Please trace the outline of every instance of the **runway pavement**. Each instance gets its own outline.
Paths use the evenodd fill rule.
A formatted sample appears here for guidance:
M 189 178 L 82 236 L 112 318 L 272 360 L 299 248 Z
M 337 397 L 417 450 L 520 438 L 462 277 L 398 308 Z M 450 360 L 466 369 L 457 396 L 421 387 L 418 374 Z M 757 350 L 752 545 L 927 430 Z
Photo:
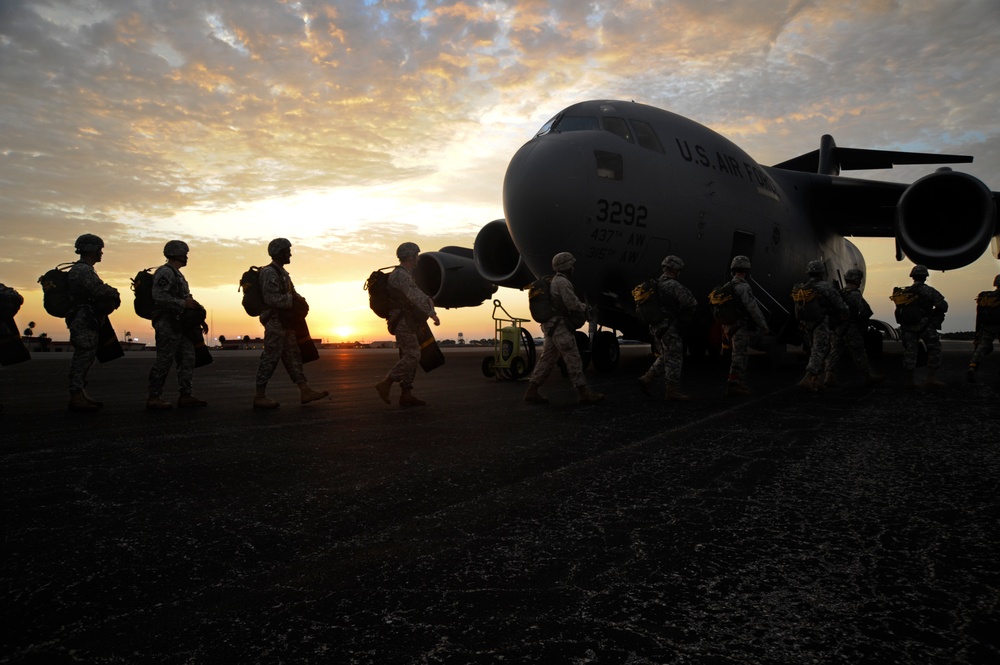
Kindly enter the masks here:
M 762 355 L 752 363 L 750 398 L 723 398 L 726 367 L 708 361 L 686 364 L 684 386 L 694 399 L 683 405 L 645 398 L 634 382 L 649 364 L 646 347 L 625 347 L 618 372 L 586 374 L 592 386 L 608 395 L 601 404 L 580 407 L 568 382 L 556 373 L 541 390 L 553 403 L 539 407 L 520 402 L 526 384 L 484 378 L 479 369 L 485 350 L 447 349 L 445 367 L 417 377 L 415 391 L 429 406 L 409 409 L 380 402 L 372 386 L 395 360 L 391 350 L 326 351 L 305 369 L 314 388 L 331 390 L 332 398 L 303 407 L 280 365 L 268 393 L 283 404 L 273 413 L 250 410 L 257 352 L 221 352 L 195 375 L 195 394 L 211 403 L 206 409 L 150 412 L 143 409 L 151 353 L 135 353 L 92 370 L 89 393 L 107 404 L 99 414 L 66 412 L 67 354 L 45 354 L 0 372 L 3 546 L 1 662 L 22 663 L 981 663 L 1000 662 L 996 634 L 1000 634 L 999 359 L 989 358 L 975 386 L 964 379 L 969 343 L 947 343 L 943 389 L 904 391 L 898 355 L 882 359 L 888 382 L 870 389 L 845 372 L 844 385 L 814 396 L 796 389 L 804 363 L 796 356 L 774 366 Z M 164 397 L 176 399 L 173 373 Z

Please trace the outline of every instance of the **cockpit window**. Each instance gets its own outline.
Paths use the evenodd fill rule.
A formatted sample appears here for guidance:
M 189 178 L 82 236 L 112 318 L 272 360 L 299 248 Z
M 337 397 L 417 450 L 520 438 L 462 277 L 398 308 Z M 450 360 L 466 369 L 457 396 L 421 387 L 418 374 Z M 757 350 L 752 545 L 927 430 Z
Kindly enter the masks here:
M 573 116 L 562 116 L 553 127 L 553 131 L 564 132 L 598 130 L 600 129 L 597 117 Z
M 643 147 L 661 153 L 665 152 L 657 137 L 651 125 L 645 122 L 632 119 L 631 123 L 635 131 L 636 138 L 639 145 Z
M 615 134 L 618 136 L 631 143 L 634 142 L 632 136 L 630 129 L 624 119 L 615 117 L 604 117 L 602 121 L 605 130 Z
M 545 123 L 538 131 L 536 134 L 536 137 L 545 135 L 549 133 L 552 129 L 554 123 L 556 123 L 560 116 L 556 115 Z

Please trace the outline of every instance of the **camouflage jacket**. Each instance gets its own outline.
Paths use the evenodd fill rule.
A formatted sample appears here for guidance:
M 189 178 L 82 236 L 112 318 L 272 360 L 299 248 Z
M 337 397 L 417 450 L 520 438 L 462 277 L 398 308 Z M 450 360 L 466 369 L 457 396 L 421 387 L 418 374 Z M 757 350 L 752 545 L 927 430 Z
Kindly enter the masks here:
M 743 278 L 734 275 L 731 280 L 734 290 L 740 300 L 743 310 L 756 327 L 762 329 L 767 327 L 766 321 L 758 306 L 751 287 Z
M 162 312 L 170 312 L 176 315 L 183 313 L 185 302 L 191 295 L 188 283 L 182 273 L 168 264 L 164 264 L 155 271 L 153 278 L 152 294 L 155 306 L 154 311 L 154 316 Z
M 855 323 L 862 323 L 873 317 L 873 312 L 859 289 L 853 288 L 847 288 L 842 291 L 842 297 L 850 312 L 850 322 Z
M 260 270 L 259 277 L 264 306 L 259 318 L 260 322 L 265 325 L 271 319 L 276 316 L 283 310 L 291 310 L 296 297 L 300 297 L 296 292 L 289 273 L 282 266 L 273 262 Z
M 660 295 L 665 309 L 668 313 L 668 321 L 673 319 L 689 317 L 694 311 L 697 306 L 697 302 L 691 291 L 674 278 L 662 273 L 657 282 Z
M 826 316 L 829 322 L 836 323 L 843 320 L 849 316 L 849 308 L 842 297 L 840 292 L 828 281 L 821 279 L 810 277 L 807 283 L 819 292 L 825 310 Z
M 410 271 L 402 266 L 398 266 L 390 273 L 388 282 L 393 309 L 403 309 L 412 314 L 417 321 L 422 321 L 435 314 L 433 302 L 429 296 L 422 291 L 416 283 Z

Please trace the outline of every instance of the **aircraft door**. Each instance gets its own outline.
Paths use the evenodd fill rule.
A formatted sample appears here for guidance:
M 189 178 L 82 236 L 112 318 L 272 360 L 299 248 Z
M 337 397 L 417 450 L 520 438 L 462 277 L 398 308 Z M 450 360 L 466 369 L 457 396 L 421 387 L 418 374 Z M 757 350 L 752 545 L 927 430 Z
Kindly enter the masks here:
M 755 234 L 743 231 L 735 231 L 733 235 L 732 249 L 729 257 L 724 267 L 724 277 L 727 281 L 730 276 L 729 268 L 733 258 L 739 255 L 746 256 L 750 261 L 752 266 L 755 243 Z

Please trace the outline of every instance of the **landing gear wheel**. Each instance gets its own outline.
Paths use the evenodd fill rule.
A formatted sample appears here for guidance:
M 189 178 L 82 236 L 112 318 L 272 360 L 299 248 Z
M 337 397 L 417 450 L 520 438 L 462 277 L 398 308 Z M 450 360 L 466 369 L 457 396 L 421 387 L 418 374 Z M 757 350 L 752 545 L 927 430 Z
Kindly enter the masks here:
M 575 331 L 574 335 L 581 358 L 582 369 L 586 370 L 590 364 L 591 358 L 590 340 L 589 335 L 581 331 Z
M 615 369 L 620 359 L 620 347 L 617 338 L 613 332 L 603 331 L 596 334 L 594 339 L 593 360 L 595 368 L 599 371 L 604 372 L 611 371 Z

